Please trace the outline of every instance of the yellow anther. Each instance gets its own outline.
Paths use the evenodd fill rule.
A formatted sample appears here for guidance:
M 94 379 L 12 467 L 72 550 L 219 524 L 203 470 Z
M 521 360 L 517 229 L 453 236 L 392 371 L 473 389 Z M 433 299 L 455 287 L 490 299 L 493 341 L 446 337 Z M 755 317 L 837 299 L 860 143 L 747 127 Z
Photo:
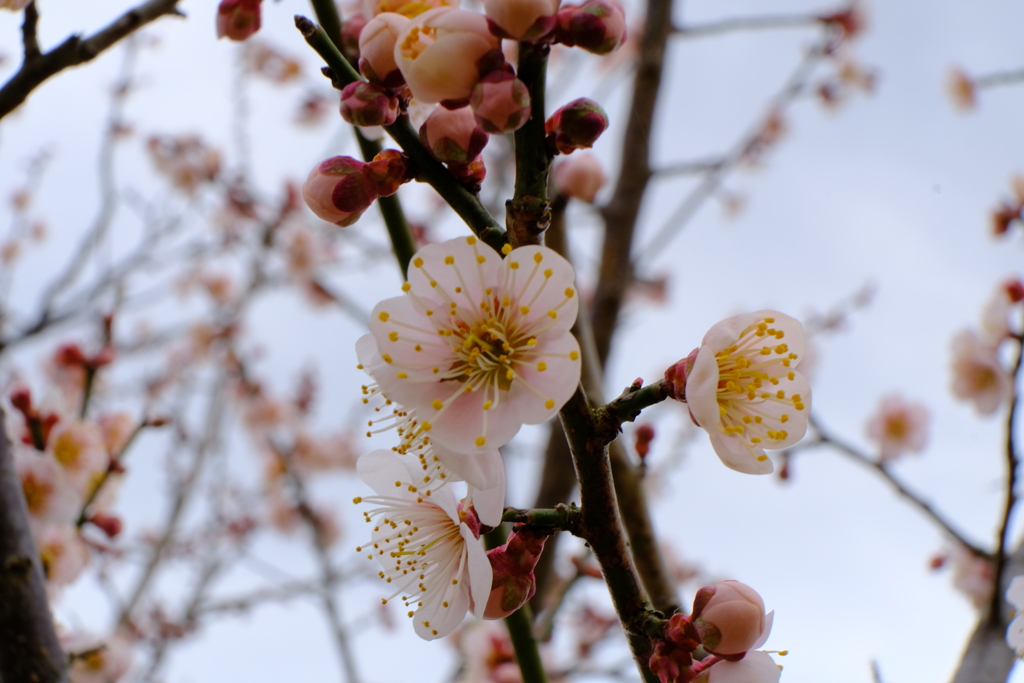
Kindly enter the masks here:
M 757 458 L 758 461 L 762 462 L 767 460 L 768 456 L 764 454 L 760 454 Z
M 462 292 L 462 288 L 460 287 L 456 287 L 455 290 L 456 293 L 460 293 Z
M 768 379 L 772 385 L 778 385 L 779 381 L 777 377 L 772 377 Z
M 421 345 L 417 344 L 414 348 L 415 351 L 420 352 L 422 351 L 422 349 Z
M 432 373 L 434 374 L 438 374 L 439 372 L 439 368 L 437 367 L 433 367 L 432 369 Z
M 425 312 L 427 316 L 432 316 L 434 313 L 434 311 L 430 310 L 426 310 Z
M 530 338 L 527 342 L 527 346 L 531 347 L 536 346 L 537 342 L 535 338 Z
M 756 444 L 761 443 L 761 439 L 757 437 L 754 437 L 750 439 L 751 443 L 752 443 Z
M 784 336 L 784 331 L 780 330 L 777 330 L 775 334 L 776 339 L 782 339 Z
M 485 411 L 490 409 L 492 406 L 492 401 L 487 401 L 486 400 L 482 407 Z
M 473 235 L 471 235 L 466 238 L 466 243 L 469 245 L 473 245 L 477 242 L 477 238 Z
M 443 402 L 439 399 L 435 399 L 432 403 L 431 406 L 436 410 L 441 410 L 444 406 Z
M 424 262 L 422 258 L 418 257 L 413 260 L 413 264 L 415 268 L 420 268 L 423 266 Z
M 482 447 L 486 443 L 486 439 L 484 436 L 480 436 L 475 439 L 475 443 L 477 447 Z M 454 579 L 452 583 L 455 583 Z
M 399 337 L 398 333 L 395 331 L 393 331 L 388 334 L 389 341 L 397 342 Z
M 390 355 L 388 354 L 382 354 L 382 358 L 385 362 L 389 364 L 392 363 L 392 359 Z
M 406 283 L 405 281 L 401 287 L 401 288 L 403 292 L 407 292 L 411 290 L 411 285 L 407 280 Z
M 454 256 L 450 255 L 449 255 L 445 257 L 444 262 L 447 265 L 454 265 L 455 261 Z
M 795 402 L 801 402 L 802 398 L 800 394 L 793 394 L 791 398 Z
M 535 262 L 539 264 L 542 260 L 543 256 L 540 252 L 536 252 L 533 257 Z
M 747 415 L 742 418 L 742 421 L 746 424 L 750 424 L 753 420 L 752 416 Z
M 362 502 L 362 497 L 356 496 L 358 497 L 353 498 L 353 502 L 354 504 L 358 504 Z M 359 547 L 358 549 L 357 547 L 357 551 L 360 551 Z
M 546 371 L 547 367 L 546 363 L 543 361 L 539 361 L 536 366 L 537 370 L 541 372 Z
M 553 274 L 553 270 L 551 269 L 546 269 L 543 274 L 546 279 L 550 278 Z
M 780 399 L 784 399 L 785 397 L 785 393 L 783 390 L 779 390 L 776 394 L 776 398 Z
M 509 263 L 509 268 L 513 270 L 517 270 L 519 267 L 519 263 L 514 261 Z
M 506 373 L 506 379 L 510 381 L 514 378 L 515 374 L 513 370 L 509 369 Z
M 579 356 L 578 352 L 574 350 L 570 352 L 569 356 L 570 360 L 574 361 L 578 360 Z
M 767 346 L 763 346 L 760 352 L 760 355 L 770 355 L 771 353 L 771 348 Z
M 790 367 L 791 365 L 791 360 L 788 358 L 784 359 L 783 358 L 782 365 L 786 367 Z
M 782 423 L 786 423 L 789 419 L 789 418 L 788 414 L 782 414 L 780 417 L 780 422 Z
M 754 419 L 755 423 L 760 424 L 763 422 L 763 418 L 760 416 L 755 416 Z
M 795 373 L 791 371 L 787 375 L 787 379 L 791 381 L 793 381 L 795 378 Z
M 768 317 L 764 318 L 764 322 L 771 324 L 775 322 L 775 318 L 766 318 Z
M 508 255 L 513 250 L 511 245 L 509 244 L 504 244 L 501 249 L 501 253 L 504 255 Z
M 557 319 L 557 311 L 553 310 L 549 310 L 547 314 L 550 318 L 555 319 Z
M 400 372 L 396 374 L 396 378 L 401 379 L 407 379 L 408 375 L 404 372 Z
M 555 401 L 551 399 L 548 399 L 545 403 L 545 408 L 549 410 L 554 408 L 555 406 Z
M 720 415 L 725 415 L 727 411 L 725 407 L 719 404 L 718 408 Z
M 438 283 L 437 282 L 436 280 L 431 280 L 430 282 L 430 286 L 436 288 Z
M 775 347 L 775 352 L 779 354 L 786 353 L 788 350 L 788 346 L 785 344 L 780 344 Z
M 527 306 L 523 305 L 518 308 L 522 316 L 523 315 L 528 315 L 531 309 Z
M 503 297 L 501 303 L 503 307 L 508 307 L 511 305 L 511 301 L 509 297 Z
M 387 322 L 388 321 L 390 316 L 387 312 L 382 311 L 379 315 L 379 319 L 383 322 Z

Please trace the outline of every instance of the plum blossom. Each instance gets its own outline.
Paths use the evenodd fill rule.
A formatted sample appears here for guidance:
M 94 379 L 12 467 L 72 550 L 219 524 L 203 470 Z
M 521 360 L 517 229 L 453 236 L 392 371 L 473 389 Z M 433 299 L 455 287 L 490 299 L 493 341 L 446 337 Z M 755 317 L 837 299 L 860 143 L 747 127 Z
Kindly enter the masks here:
M 1016 576 L 1010 581 L 1005 597 L 1007 602 L 1013 605 L 1015 614 L 1007 630 L 1006 639 L 1008 645 L 1014 649 L 1018 657 L 1024 657 L 1024 576 Z
M 782 449 L 797 443 L 806 432 L 811 395 L 808 381 L 796 369 L 804 352 L 805 334 L 799 321 L 777 311 L 763 310 L 729 318 L 718 323 L 709 330 L 695 356 L 685 362 L 685 397 L 694 421 L 707 431 L 714 449 L 726 467 L 749 474 L 768 474 L 774 470 L 764 449 Z
M 766 641 L 772 625 L 772 613 L 765 613 L 763 600 L 754 589 L 738 581 L 727 580 L 700 589 L 695 597 L 692 622 L 706 650 L 714 654 L 728 656 L 739 655 L 760 646 Z
M 926 406 L 916 403 L 909 403 L 900 396 L 894 394 L 883 398 L 878 410 L 867 425 L 868 436 L 879 444 L 879 457 L 883 462 L 895 459 L 907 451 L 920 452 L 926 444 L 929 416 Z
M 133 641 L 126 631 L 118 631 L 104 641 L 82 633 L 61 639 L 65 651 L 71 653 L 83 653 L 74 657 L 69 668 L 69 676 L 71 683 L 113 683 L 121 679 L 131 667 L 133 656 Z
M 996 348 L 983 342 L 973 330 L 964 329 L 953 338 L 953 379 L 952 388 L 954 395 L 961 399 L 973 402 L 975 411 L 981 415 L 992 415 L 1010 395 L 1012 387 L 1011 380 L 999 361 Z
M 781 676 L 781 668 L 766 651 L 749 651 L 740 661 L 719 661 L 707 669 L 695 679 L 695 683 L 777 683 Z
M 578 304 L 571 264 L 549 248 L 532 246 L 511 250 L 504 260 L 491 248 L 472 236 L 423 247 L 413 258 L 404 296 L 383 300 L 372 310 L 370 331 L 378 351 L 366 353 L 367 342 L 362 341 L 361 363 L 387 397 L 416 412 L 422 429 L 435 444 L 455 452 L 472 455 L 498 448 L 511 440 L 523 424 L 538 424 L 554 416 L 576 389 L 581 371 L 579 346 L 569 330 L 576 318 Z
M 415 632 L 422 638 L 431 640 L 449 635 L 460 625 L 468 610 L 481 620 L 491 587 L 492 570 L 479 540 L 480 522 L 470 506 L 457 505 L 450 488 L 420 489 L 419 478 L 395 453 L 385 450 L 376 450 L 361 457 L 356 465 L 360 476 L 378 495 L 354 498 L 354 502 L 375 505 L 373 509 L 364 513 L 366 521 L 375 524 L 371 543 L 357 548 L 358 552 L 368 551 L 367 557 L 378 561 L 382 568 L 378 575 L 393 587 L 394 591 L 385 601 L 400 596 L 414 621 Z
M 76 506 L 80 504 L 79 497 L 71 490 L 63 470 L 53 458 L 43 454 L 17 449 L 15 453 L 15 468 L 20 480 L 27 507 L 33 523 L 70 523 L 77 512 Z
M 107 467 L 109 460 L 102 431 L 94 423 L 70 419 L 66 419 L 59 422 L 54 428 L 48 440 L 48 451 L 62 467 L 70 482 L 82 492 L 87 491 Z

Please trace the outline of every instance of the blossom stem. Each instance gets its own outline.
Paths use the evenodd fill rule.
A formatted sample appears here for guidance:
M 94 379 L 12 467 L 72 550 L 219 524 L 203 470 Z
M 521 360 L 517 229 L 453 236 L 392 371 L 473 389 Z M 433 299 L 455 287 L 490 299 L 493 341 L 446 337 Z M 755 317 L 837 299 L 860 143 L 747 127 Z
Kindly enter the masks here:
M 415 251 L 415 245 L 401 204 L 397 194 L 378 198 L 377 203 L 392 243 L 395 255 L 399 263 L 403 276 L 407 277 L 408 265 Z M 318 21 L 326 34 L 340 52 L 342 24 L 334 0 L 310 0 Z M 357 126 L 353 127 L 364 162 L 370 162 L 383 150 L 379 141 L 366 138 Z
M 632 422 L 638 417 L 643 409 L 661 402 L 667 398 L 664 388 L 664 380 L 659 380 L 643 387 L 641 379 L 637 379 L 631 386 L 624 389 L 621 395 L 600 409 L 605 415 L 617 421 L 619 425 L 627 421 Z
M 551 509 L 534 509 L 524 510 L 513 508 L 506 508 L 502 518 L 502 522 L 510 522 L 551 529 L 564 530 L 578 536 L 579 532 L 580 508 L 573 504 L 560 504 Z
M 1003 517 L 998 537 L 998 546 L 995 558 L 993 589 L 989 612 L 989 622 L 994 625 L 1001 624 L 1002 607 L 1004 596 L 1002 574 L 1007 561 L 1006 554 L 1010 519 L 1017 500 L 1015 491 L 1019 461 L 1016 451 L 1014 432 L 1014 425 L 1019 403 L 1019 395 L 1017 389 L 1018 380 L 1024 359 L 1024 335 L 1014 335 L 1017 342 L 1017 355 L 1012 375 L 1012 385 L 1014 389 L 1010 402 L 1006 425 L 1006 446 L 1007 480 L 1005 490 L 1006 494 Z
M 461 186 L 452 174 L 428 152 L 421 142 L 417 132 L 410 123 L 407 115 L 402 115 L 393 123 L 384 127 L 418 169 L 421 178 L 433 187 L 478 237 L 496 250 L 500 250 L 506 240 L 505 232 L 480 203 L 477 197 Z M 295 18 L 296 26 L 307 42 L 326 62 L 333 85 L 340 90 L 346 85 L 361 79 L 359 75 L 339 51 L 322 27 L 318 26 L 305 17 L 298 14 Z
M 140 432 L 151 424 L 145 418 L 136 427 L 129 436 L 118 454 L 112 458 L 98 483 L 94 486 L 82 506 L 75 524 L 79 530 L 88 521 L 87 514 L 90 507 L 99 495 L 113 473 L 119 470 L 121 461 Z
M 504 618 L 516 656 L 517 661 L 523 680 L 532 683 L 547 683 L 547 676 L 541 660 L 538 646 L 533 633 L 533 616 L 528 604 L 524 604 L 519 610 Z M 489 550 L 499 547 L 506 542 L 506 535 L 503 527 L 500 525 L 484 536 L 485 542 Z
M 589 544 L 601 568 L 617 613 L 626 633 L 631 652 L 645 683 L 653 683 L 658 680 L 648 667 L 651 645 L 646 633 L 646 624 L 654 614 L 638 578 L 633 560 L 627 547 L 620 517 L 607 447 L 617 436 L 618 430 L 610 420 L 597 419 L 598 412 L 592 409 L 581 386 L 560 411 L 560 419 L 569 442 L 580 487 L 581 509 L 580 534 Z
M 514 196 L 507 204 L 507 226 L 513 247 L 541 244 L 544 231 L 549 227 L 551 220 L 551 208 L 547 195 L 548 177 L 551 159 L 545 143 L 545 104 L 546 70 L 550 45 L 525 42 L 519 42 L 518 78 L 528 87 L 531 100 L 531 115 L 527 122 L 514 133 L 516 173 Z

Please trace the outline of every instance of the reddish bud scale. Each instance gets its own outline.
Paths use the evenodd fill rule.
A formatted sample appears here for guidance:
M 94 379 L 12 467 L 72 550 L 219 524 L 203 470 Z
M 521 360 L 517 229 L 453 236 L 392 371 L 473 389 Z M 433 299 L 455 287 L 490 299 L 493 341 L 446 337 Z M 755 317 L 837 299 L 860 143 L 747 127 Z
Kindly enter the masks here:
M 261 0 L 222 0 L 219 6 L 216 20 L 217 38 L 226 37 L 234 41 L 244 41 L 259 30 L 261 26 Z
M 340 227 L 346 227 L 354 223 L 378 196 L 377 182 L 364 171 L 365 164 L 350 157 L 339 156 L 326 160 L 313 169 L 303 186 L 303 195 L 309 208 L 319 217 Z
M 489 140 L 489 136 L 477 123 L 472 111 L 466 108 L 455 110 L 437 107 L 420 128 L 420 137 L 423 144 L 434 157 L 443 163 L 464 165 L 473 163 L 478 157 Z
M 1024 298 L 1024 283 L 1018 279 L 1007 282 L 1004 286 L 1008 296 L 1013 303 L 1020 303 Z
M 587 98 L 579 98 L 560 108 L 544 123 L 549 143 L 560 153 L 568 154 L 577 149 L 590 148 L 609 125 L 607 115 L 597 103 Z
M 626 41 L 627 33 L 624 13 L 621 6 L 611 0 L 589 0 L 581 6 L 569 6 L 562 9 L 557 16 L 557 25 L 555 29 L 555 41 L 571 47 L 576 46 L 595 54 L 604 55 L 617 49 Z
M 96 513 L 87 520 L 102 531 L 107 537 L 112 539 L 118 536 L 123 528 L 123 521 L 118 517 L 102 513 Z
M 686 380 L 695 363 L 699 348 L 696 348 L 689 353 L 687 357 L 670 366 L 665 372 L 664 377 L 664 389 L 668 397 L 682 402 L 686 402 Z
M 690 669 L 693 663 L 692 656 L 687 652 L 666 641 L 657 641 L 649 661 L 649 667 L 662 683 L 684 683 L 691 680 Z
M 635 436 L 635 448 L 637 453 L 640 458 L 645 458 L 649 453 L 650 449 L 650 445 L 655 435 L 653 426 L 647 424 L 643 424 L 636 429 Z
M 512 132 L 520 128 L 530 118 L 530 106 L 531 100 L 527 86 L 513 75 L 503 71 L 493 71 L 475 86 L 470 102 L 476 122 L 486 133 L 497 134 Z
M 358 81 L 348 85 L 342 90 L 340 111 L 343 119 L 348 123 L 359 126 L 388 126 L 396 120 L 399 112 L 399 101 L 396 95 L 373 83 Z
M 382 197 L 389 196 L 395 193 L 401 185 L 412 180 L 415 175 L 410 159 L 399 151 L 389 149 L 381 152 L 374 157 L 373 161 L 366 164 L 364 171 L 376 185 L 378 195 Z
M 493 574 L 492 587 L 483 616 L 490 619 L 503 618 L 515 612 L 534 596 L 536 589 L 534 569 L 542 553 L 548 535 L 539 533 L 521 525 L 516 526 L 505 545 L 488 551 L 487 556 L 491 564 Z

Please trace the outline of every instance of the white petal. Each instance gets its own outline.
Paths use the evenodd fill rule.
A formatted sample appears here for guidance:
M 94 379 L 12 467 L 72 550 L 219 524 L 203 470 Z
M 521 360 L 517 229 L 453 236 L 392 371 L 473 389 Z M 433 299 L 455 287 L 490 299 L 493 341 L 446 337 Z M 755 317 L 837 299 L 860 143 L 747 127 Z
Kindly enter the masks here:
M 1006 636 L 1006 643 L 1015 650 L 1018 657 L 1024 656 L 1024 615 L 1018 615 L 1013 619 L 1008 628 Z
M 690 412 L 701 427 L 709 431 L 716 430 L 721 419 L 717 398 L 718 385 L 720 373 L 717 360 L 715 356 L 717 352 L 709 345 L 704 345 L 700 349 L 686 381 L 686 397 Z M 728 343 L 721 347 L 726 348 Z
M 395 496 L 403 498 L 412 498 L 413 494 L 407 490 L 407 486 L 413 481 L 413 476 L 405 465 L 393 451 L 382 449 L 378 449 L 360 456 L 357 462 L 357 472 L 361 479 L 378 494 L 384 496 Z
M 751 646 L 750 650 L 756 650 L 762 647 L 766 642 L 770 634 L 773 622 L 774 610 L 772 610 L 765 615 L 764 627 L 761 635 L 755 643 Z
M 469 244 L 466 236 L 425 246 L 415 254 L 409 270 L 409 281 L 413 292 L 419 296 L 427 296 L 440 300 L 444 299 L 442 292 L 461 306 L 471 305 L 474 312 L 485 297 L 484 290 L 500 281 L 498 274 L 501 266 L 501 256 L 489 246 L 473 237 L 475 244 Z M 444 262 L 449 255 L 454 259 L 454 264 L 450 265 Z M 414 266 L 418 258 L 423 260 L 422 268 Z M 484 257 L 483 263 L 478 263 L 477 255 Z M 462 288 L 463 292 L 456 292 L 456 288 Z
M 709 683 L 777 683 L 781 675 L 781 671 L 769 654 L 761 651 L 751 651 L 739 662 L 721 661 L 712 665 L 709 671 Z
M 431 577 L 435 580 L 446 582 L 445 590 L 438 595 L 433 602 L 424 605 L 417 610 L 413 618 L 415 633 L 425 640 L 431 640 L 444 637 L 450 634 L 462 623 L 469 608 L 470 600 L 468 591 L 465 585 L 465 578 L 457 585 L 452 585 L 451 581 L 454 577 L 455 573 L 445 573 L 444 576 Z
M 507 398 L 511 405 L 505 407 L 515 412 L 515 419 L 525 424 L 540 424 L 554 416 L 576 391 L 580 380 L 582 367 L 578 343 L 571 333 L 566 332 L 556 338 L 539 340 L 537 345 L 536 360 L 527 365 L 520 365 L 517 371 L 520 376 L 513 383 Z M 537 362 L 545 362 L 545 371 L 537 371 Z M 552 407 L 547 407 L 547 400 L 553 401 Z M 572 360 L 570 356 L 575 353 L 577 360 Z
M 727 467 L 736 471 L 747 474 L 771 474 L 774 470 L 772 460 L 766 456 L 764 460 L 757 459 L 764 454 L 763 449 L 749 450 L 739 436 L 733 435 L 726 436 L 718 432 L 716 428 L 707 432 L 713 448 L 720 459 Z
M 775 314 L 775 311 L 760 311 L 756 312 L 740 314 L 723 320 L 712 326 L 702 340 L 701 349 L 708 347 L 713 355 L 736 343 L 745 329 L 765 317 L 765 313 Z
M 1024 610 L 1024 576 L 1016 576 L 1011 581 L 1006 593 L 1006 600 L 1018 610 Z
M 499 455 L 497 463 L 500 467 L 498 481 L 490 488 L 476 490 L 471 486 L 469 496 L 473 504 L 481 523 L 485 525 L 494 527 L 500 523 L 504 508 L 506 488 L 506 481 L 504 464 Z
M 504 467 L 500 452 L 496 449 L 470 454 L 462 453 L 449 449 L 438 443 L 432 444 L 433 452 L 440 460 L 444 467 L 477 489 L 489 489 L 495 487 L 499 482 L 504 484 Z
M 483 617 L 483 613 L 491 590 L 493 577 L 491 565 L 482 546 L 467 525 L 462 524 L 460 530 L 468 551 L 467 560 L 467 567 L 470 593 L 473 603 L 472 609 L 475 617 L 480 621 Z
M 567 332 L 577 319 L 579 297 L 575 287 L 575 273 L 571 264 L 556 252 L 546 247 L 527 246 L 514 249 L 502 263 L 503 268 L 507 271 L 513 263 L 519 263 L 519 268 L 516 272 L 516 291 L 511 293 L 516 296 L 515 305 L 527 305 L 532 311 L 522 319 L 527 325 L 538 321 L 546 325 L 551 323 L 548 311 L 558 308 L 553 329 Z M 546 271 L 551 271 L 550 277 L 543 276 Z M 573 291 L 567 299 L 567 289 Z M 540 262 L 536 260 L 539 254 Z

